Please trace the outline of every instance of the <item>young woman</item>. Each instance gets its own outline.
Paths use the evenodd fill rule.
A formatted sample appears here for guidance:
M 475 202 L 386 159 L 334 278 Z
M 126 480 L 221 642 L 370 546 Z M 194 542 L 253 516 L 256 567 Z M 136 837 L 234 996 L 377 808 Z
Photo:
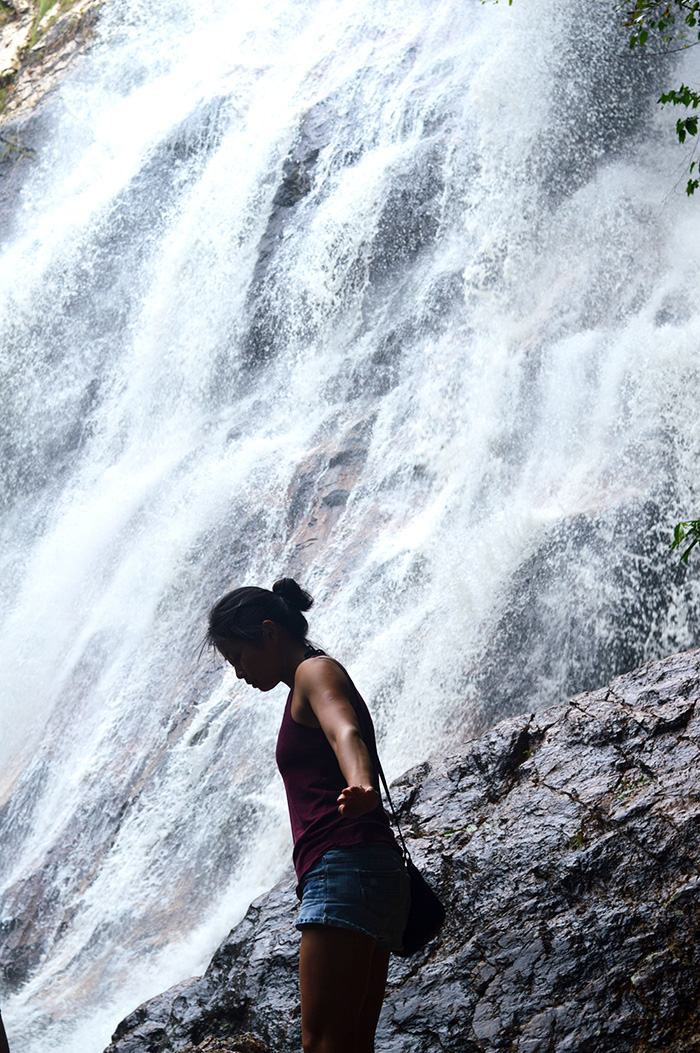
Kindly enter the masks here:
M 281 579 L 270 590 L 252 587 L 239 588 L 223 596 L 210 611 L 207 639 L 235 669 L 236 675 L 258 690 L 267 692 L 283 682 L 290 688 L 279 733 L 276 756 L 287 794 L 294 845 L 293 855 L 301 904 L 297 925 L 301 931 L 300 978 L 303 1050 L 307 1053 L 373 1053 L 375 1031 L 384 995 L 390 950 L 399 950 L 409 905 L 408 880 L 401 855 L 382 806 L 372 759 L 376 754 L 373 725 L 367 708 L 342 665 L 309 644 L 305 614 L 314 601 L 293 579 Z

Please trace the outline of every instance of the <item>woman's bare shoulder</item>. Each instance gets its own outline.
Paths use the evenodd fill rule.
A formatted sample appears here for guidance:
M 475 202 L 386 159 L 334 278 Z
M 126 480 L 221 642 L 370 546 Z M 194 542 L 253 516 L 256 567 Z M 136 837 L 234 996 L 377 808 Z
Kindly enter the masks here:
M 351 701 L 351 685 L 341 666 L 335 661 L 326 656 L 313 656 L 303 661 L 296 669 L 292 702 L 292 716 L 295 721 L 310 727 L 322 726 L 318 716 L 327 721 L 329 714 L 334 713 L 347 721 L 353 721 L 354 708 Z
M 322 689 L 340 691 L 346 695 L 350 688 L 348 677 L 340 664 L 330 656 L 320 655 L 307 658 L 298 666 L 295 677 L 295 687 L 299 687 L 306 695 L 310 691 Z

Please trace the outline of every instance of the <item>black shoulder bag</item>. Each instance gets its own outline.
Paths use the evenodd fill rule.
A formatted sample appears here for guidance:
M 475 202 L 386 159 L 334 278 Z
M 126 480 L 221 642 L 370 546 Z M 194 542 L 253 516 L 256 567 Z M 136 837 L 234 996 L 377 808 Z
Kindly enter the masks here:
M 408 957 L 419 951 L 435 936 L 445 921 L 446 913 L 443 904 L 412 861 L 401 830 L 378 755 L 375 755 L 374 761 L 395 823 L 410 884 L 411 903 L 403 936 L 402 950 L 396 953 L 403 957 Z

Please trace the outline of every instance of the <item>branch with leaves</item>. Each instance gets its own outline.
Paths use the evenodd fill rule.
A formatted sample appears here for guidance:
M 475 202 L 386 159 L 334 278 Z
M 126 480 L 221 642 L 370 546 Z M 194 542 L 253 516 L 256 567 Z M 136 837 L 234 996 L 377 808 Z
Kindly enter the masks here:
M 645 45 L 651 32 L 657 33 L 662 43 L 667 46 L 674 44 L 687 47 L 697 43 L 700 38 L 700 0 L 625 0 L 617 6 L 623 10 L 624 26 L 633 30 L 630 40 L 630 48 Z
M 682 105 L 689 109 L 697 110 L 700 103 L 700 94 L 682 83 L 679 89 L 670 91 L 661 95 L 659 102 L 664 105 L 671 103 L 675 106 Z M 694 114 L 688 117 L 678 119 L 676 123 L 676 131 L 679 142 L 684 143 L 688 135 L 695 137 L 698 133 L 698 115 Z M 693 171 L 697 170 L 700 176 L 700 167 L 696 158 L 690 163 L 689 170 L 690 177 L 686 187 L 686 192 L 690 197 L 700 185 L 700 180 L 697 176 L 693 177 Z

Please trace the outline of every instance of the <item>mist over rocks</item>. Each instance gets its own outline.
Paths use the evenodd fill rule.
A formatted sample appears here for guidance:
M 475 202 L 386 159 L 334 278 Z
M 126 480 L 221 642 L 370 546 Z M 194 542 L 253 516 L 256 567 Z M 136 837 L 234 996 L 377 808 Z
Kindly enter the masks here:
M 394 784 L 394 797 L 415 858 L 449 904 L 448 921 L 440 938 L 412 960 L 392 959 L 387 998 L 376 1040 L 382 1053 L 509 1051 L 520 1053 L 640 1053 L 653 1050 L 676 1053 L 700 1050 L 700 910 L 698 906 L 700 837 L 700 650 L 650 663 L 602 688 L 545 710 L 505 720 L 449 758 L 435 758 L 411 770 Z M 300 1050 L 294 884 L 292 873 L 255 903 L 218 949 L 203 977 L 189 979 L 138 1008 L 119 1025 L 107 1053 L 180 1053 L 265 1049 L 286 1053 Z

